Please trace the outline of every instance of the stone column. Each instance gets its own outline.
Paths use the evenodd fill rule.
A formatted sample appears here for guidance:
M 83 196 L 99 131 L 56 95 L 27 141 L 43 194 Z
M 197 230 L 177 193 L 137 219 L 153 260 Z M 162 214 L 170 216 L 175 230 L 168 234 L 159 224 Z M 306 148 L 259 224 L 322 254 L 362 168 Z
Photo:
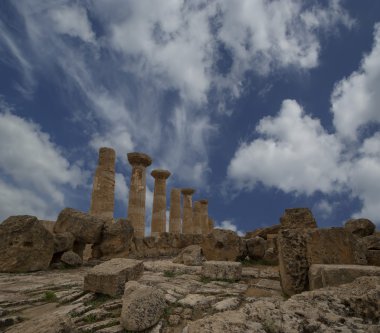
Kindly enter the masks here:
M 172 174 L 166 170 L 156 169 L 151 172 L 152 177 L 155 178 L 154 190 L 153 203 L 152 213 L 151 232 L 151 236 L 158 237 L 161 233 L 166 231 L 166 181 L 168 177 Z
M 195 201 L 193 207 L 193 231 L 192 233 L 196 234 L 200 234 L 202 233 L 201 224 L 201 206 L 202 206 L 200 201 Z
M 115 151 L 111 148 L 103 147 L 99 149 L 99 157 L 97 169 L 96 169 L 93 181 L 93 186 L 90 209 L 89 213 L 96 216 L 108 218 L 113 218 L 114 212 L 114 203 L 115 181 L 115 162 L 116 156 Z
M 214 229 L 214 222 L 212 218 L 208 217 L 208 233 L 212 233 L 212 232 Z
M 182 220 L 183 222 L 182 229 L 182 233 L 187 234 L 192 234 L 193 232 L 193 224 L 192 226 L 193 221 L 192 200 L 192 196 L 195 191 L 194 189 L 189 188 L 185 188 L 181 190 L 181 192 L 183 196 L 183 216 Z
M 130 187 L 129 195 L 128 208 L 128 218 L 131 222 L 134 229 L 134 233 L 135 237 L 141 238 L 145 236 L 145 211 L 146 189 L 146 167 L 152 164 L 152 159 L 148 155 L 141 153 L 135 152 L 133 153 L 127 153 L 128 160 L 132 167 Z
M 201 224 L 200 222 L 201 228 L 201 233 L 204 234 L 208 234 L 208 229 L 209 231 L 208 224 L 208 200 L 203 199 L 203 200 L 198 201 L 201 203 Z
M 171 191 L 170 198 L 170 207 L 169 228 L 169 232 L 178 234 L 181 233 L 181 190 L 174 187 Z

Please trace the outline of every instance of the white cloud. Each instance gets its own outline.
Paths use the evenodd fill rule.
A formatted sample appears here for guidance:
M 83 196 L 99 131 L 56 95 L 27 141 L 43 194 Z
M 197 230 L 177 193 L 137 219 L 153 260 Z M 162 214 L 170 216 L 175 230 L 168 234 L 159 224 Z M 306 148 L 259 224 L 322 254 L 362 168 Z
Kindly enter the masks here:
M 315 204 L 312 210 L 313 211 L 318 213 L 325 218 L 327 218 L 333 213 L 334 209 L 334 204 L 324 199 L 321 200 Z
M 244 232 L 240 230 L 238 230 L 238 228 L 234 223 L 232 220 L 224 220 L 220 222 L 221 223 L 216 222 L 214 228 L 220 229 L 224 229 L 229 230 L 236 232 L 239 236 L 243 236 L 244 234 Z
M 345 174 L 342 166 L 339 162 L 341 149 L 341 145 L 333 135 L 327 133 L 322 127 L 319 120 L 305 114 L 300 105 L 295 100 L 285 100 L 278 115 L 274 117 L 265 117 L 259 123 L 256 130 L 260 137 L 249 143 L 243 143 L 236 152 L 228 168 L 228 176 L 234 183 L 237 189 L 252 189 L 259 182 L 269 187 L 275 187 L 287 192 L 293 192 L 310 195 L 316 191 L 328 193 L 334 190 L 338 190 L 341 184 L 345 182 Z
M 350 76 L 337 83 L 332 94 L 331 101 L 331 107 L 334 117 L 334 124 L 339 135 L 350 140 L 356 140 L 360 132 L 361 127 L 370 123 L 380 123 L 380 112 L 379 112 L 380 98 L 380 23 L 375 25 L 374 34 L 374 42 L 371 52 L 363 57 L 362 61 L 358 70 L 354 71 Z
M 0 168 L 2 185 L 0 189 L 2 197 L 0 210 L 2 218 L 12 210 L 13 216 L 22 213 L 36 214 L 42 217 L 51 216 L 53 212 L 63 208 L 65 201 L 63 186 L 68 185 L 74 188 L 86 182 L 86 174 L 82 172 L 78 166 L 70 164 L 58 147 L 53 143 L 48 135 L 42 131 L 38 125 L 10 113 L 10 109 L 5 103 L 0 102 L 0 127 Z M 13 204 L 7 203 L 14 200 Z
M 125 179 L 124 175 L 120 173 L 116 173 L 115 176 L 115 199 L 120 201 L 120 202 L 124 203 L 128 202 L 129 193 L 129 189 L 127 184 L 127 180 Z

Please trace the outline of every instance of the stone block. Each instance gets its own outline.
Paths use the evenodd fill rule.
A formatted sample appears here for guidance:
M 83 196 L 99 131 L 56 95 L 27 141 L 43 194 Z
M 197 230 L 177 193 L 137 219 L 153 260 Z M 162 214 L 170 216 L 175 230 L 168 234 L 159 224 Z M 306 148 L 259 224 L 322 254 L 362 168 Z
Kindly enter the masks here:
M 93 292 L 106 294 L 112 296 L 122 295 L 125 283 L 130 280 L 136 280 L 142 276 L 144 268 L 142 261 L 131 259 L 115 258 L 94 267 L 87 273 L 84 279 L 84 290 Z
M 375 231 L 376 227 L 374 223 L 371 221 L 367 219 L 363 218 L 358 218 L 360 219 L 351 219 L 346 222 L 344 226 L 348 231 L 360 237 L 364 237 L 372 235 Z
M 356 278 L 364 276 L 380 276 L 380 267 L 373 266 L 355 265 L 331 265 L 315 264 L 310 267 L 308 274 L 310 290 L 313 290 L 326 287 L 332 286 L 336 286 L 354 281 Z
M 204 260 L 202 249 L 199 245 L 190 245 L 181 251 L 179 255 L 173 260 L 173 263 L 177 263 L 186 265 L 191 266 L 201 266 Z
M 368 265 L 379 266 L 380 266 L 380 250 L 367 250 L 366 256 L 368 264 Z
M 201 272 L 202 276 L 212 279 L 218 279 L 237 280 L 241 279 L 242 271 L 242 267 L 241 263 L 237 262 L 221 261 L 208 261 L 203 264 Z
M 318 228 L 315 220 L 310 209 L 306 208 L 292 208 L 290 209 L 285 209 L 284 213 L 280 219 L 281 228 L 285 229 L 304 228 Z
M 266 245 L 267 241 L 262 238 L 258 236 L 255 237 L 250 239 L 246 240 L 247 249 L 249 258 L 254 260 L 263 259 L 266 249 Z

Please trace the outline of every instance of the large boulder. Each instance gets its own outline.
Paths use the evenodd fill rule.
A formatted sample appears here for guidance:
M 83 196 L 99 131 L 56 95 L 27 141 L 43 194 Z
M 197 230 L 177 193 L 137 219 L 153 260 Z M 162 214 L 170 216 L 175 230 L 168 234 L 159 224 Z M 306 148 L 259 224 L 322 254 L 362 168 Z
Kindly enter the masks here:
M 28 272 L 47 269 L 53 256 L 54 244 L 53 236 L 40 222 L 35 216 L 22 215 L 24 216 L 12 216 L 8 218 L 0 224 L 0 272 Z
M 280 218 L 281 228 L 285 229 L 304 228 L 317 228 L 317 225 L 312 213 L 309 208 L 292 208 L 290 209 L 285 209 L 284 214 Z
M 203 264 L 201 273 L 203 277 L 213 279 L 240 280 L 242 273 L 242 265 L 240 262 L 220 261 L 208 261 Z
M 115 258 L 93 267 L 85 276 L 84 281 L 84 290 L 99 293 L 106 294 L 113 297 L 117 296 L 123 293 L 125 283 L 130 280 L 138 280 L 142 275 L 144 270 L 144 266 L 142 261 L 131 259 Z
M 61 261 L 62 262 L 69 266 L 75 267 L 77 266 L 81 266 L 83 262 L 82 258 L 79 255 L 72 251 L 68 251 L 63 253 L 60 259 Z
M 351 219 L 346 222 L 344 226 L 348 231 L 360 237 L 370 236 L 374 233 L 376 228 L 375 224 L 371 221 L 367 219 L 363 218 L 358 218 L 360 219 Z
M 250 239 L 247 239 L 246 242 L 248 255 L 250 259 L 255 260 L 263 259 L 266 251 L 266 245 L 267 241 L 262 238 L 258 236 L 255 237 Z
M 164 313 L 166 307 L 165 294 L 156 288 L 142 285 L 134 281 L 132 281 L 125 284 L 125 288 L 121 313 L 121 325 L 128 331 L 143 331 L 151 327 L 156 324 Z
M 243 252 L 242 239 L 234 232 L 230 230 L 219 229 L 215 229 L 203 238 L 201 245 L 203 253 L 207 260 L 234 261 L 235 261 L 242 257 L 244 253 Z
M 62 232 L 64 233 L 59 233 L 53 234 L 54 238 L 54 253 L 58 253 L 68 251 L 73 249 L 75 238 L 70 232 Z
M 134 234 L 134 230 L 132 226 L 130 221 L 126 219 L 119 219 L 114 223 L 105 225 L 99 243 L 95 244 L 93 248 L 93 257 L 102 257 L 108 259 L 117 256 L 127 256 L 129 253 L 132 240 Z
M 181 251 L 179 255 L 173 260 L 173 263 L 177 263 L 182 264 L 189 266 L 198 266 L 202 265 L 203 261 L 205 260 L 202 252 L 202 248 L 198 245 L 190 245 Z
M 83 212 L 70 208 L 64 208 L 60 213 L 54 226 L 54 233 L 60 233 L 69 232 L 73 234 L 77 242 L 85 244 L 87 243 L 92 244 L 97 243 L 100 239 L 103 228 L 105 224 L 109 223 L 109 219 L 102 218 L 93 216 Z
M 292 295 L 308 289 L 308 273 L 309 267 L 313 264 L 355 264 L 364 265 L 367 263 L 366 258 L 366 251 L 362 243 L 354 235 L 343 228 L 319 229 L 302 229 L 285 229 L 280 232 L 277 240 L 279 255 L 279 265 L 282 289 L 284 293 L 288 295 Z
M 244 238 L 249 239 L 249 238 L 253 238 L 257 236 L 264 238 L 265 240 L 267 239 L 267 235 L 272 234 L 277 234 L 279 231 L 281 227 L 280 223 L 275 225 L 269 227 L 261 228 L 260 228 L 253 231 L 247 232 Z

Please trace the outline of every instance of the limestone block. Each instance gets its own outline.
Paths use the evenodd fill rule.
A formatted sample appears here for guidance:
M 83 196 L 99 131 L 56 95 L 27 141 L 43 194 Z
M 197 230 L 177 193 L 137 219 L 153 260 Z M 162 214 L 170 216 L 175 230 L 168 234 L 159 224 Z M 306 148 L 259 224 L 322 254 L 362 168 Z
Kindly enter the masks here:
M 280 223 L 275 225 L 269 227 L 261 228 L 260 228 L 253 231 L 247 232 L 245 236 L 243 237 L 248 239 L 250 238 L 253 238 L 257 236 L 267 239 L 267 235 L 270 234 L 277 234 L 279 231 L 281 227 Z
M 178 256 L 173 260 L 173 263 L 177 263 L 186 265 L 191 266 L 198 266 L 202 265 L 203 261 L 205 260 L 202 252 L 202 248 L 198 245 L 190 245 L 182 250 Z
M 68 251 L 63 253 L 60 259 L 62 262 L 70 266 L 74 266 L 73 267 L 82 265 L 83 261 L 81 257 L 79 255 L 72 251 Z
M 368 264 L 368 265 L 379 266 L 380 266 L 380 250 L 367 250 L 366 255 L 367 260 Z
M 55 224 L 54 229 L 55 233 L 71 232 L 74 236 L 76 241 L 83 243 L 90 243 L 90 244 L 98 242 L 100 238 L 102 230 L 104 225 L 108 223 L 108 219 L 98 217 L 70 208 L 64 208 L 60 213 Z
M 361 238 L 361 240 L 364 244 L 368 250 L 380 250 L 380 235 L 372 235 L 368 236 Z
M 142 261 L 131 259 L 115 258 L 94 267 L 85 275 L 84 282 L 84 290 L 94 292 L 106 294 L 112 296 L 123 294 L 125 282 L 131 280 L 136 280 L 142 276 L 144 268 Z
M 59 233 L 53 234 L 54 238 L 54 253 L 58 253 L 66 251 L 72 250 L 73 248 L 75 237 L 69 232 L 62 232 L 64 233 Z
M 0 223 L 0 272 L 28 272 L 47 269 L 53 256 L 54 246 L 54 241 L 53 236 L 40 222 L 35 216 L 22 215 L 24 216 L 12 216 Z
M 292 208 L 290 209 L 285 209 L 284 213 L 280 219 L 281 228 L 285 229 L 304 228 L 316 228 L 317 226 L 316 222 L 309 208 Z
M 123 303 L 121 313 L 121 325 L 128 331 L 143 331 L 151 327 L 156 324 L 164 313 L 166 306 L 165 298 L 163 292 L 155 288 L 138 284 L 138 283 L 131 281 L 132 283 L 128 282 L 125 286 L 125 291 L 123 298 Z
M 262 238 L 258 236 L 255 237 L 250 239 L 246 240 L 247 249 L 248 251 L 248 255 L 251 259 L 255 260 L 259 259 L 263 259 L 266 249 L 266 245 L 267 241 Z
M 348 231 L 360 237 L 370 236 L 374 233 L 376 228 L 375 224 L 371 221 L 367 219 L 361 218 L 357 219 L 351 219 L 346 222 L 344 226 Z
M 242 239 L 234 232 L 230 230 L 219 229 L 215 229 L 210 233 L 203 237 L 201 245 L 203 253 L 207 260 L 236 261 L 243 255 L 244 249 L 242 245 Z
M 359 265 L 329 265 L 315 264 L 310 267 L 308 274 L 310 289 L 311 290 L 332 286 L 336 286 L 354 281 L 356 278 L 364 276 L 380 276 L 380 267 Z
M 212 279 L 220 279 L 237 280 L 241 280 L 242 269 L 242 265 L 240 262 L 218 261 L 208 261 L 203 264 L 201 274 L 205 277 Z

